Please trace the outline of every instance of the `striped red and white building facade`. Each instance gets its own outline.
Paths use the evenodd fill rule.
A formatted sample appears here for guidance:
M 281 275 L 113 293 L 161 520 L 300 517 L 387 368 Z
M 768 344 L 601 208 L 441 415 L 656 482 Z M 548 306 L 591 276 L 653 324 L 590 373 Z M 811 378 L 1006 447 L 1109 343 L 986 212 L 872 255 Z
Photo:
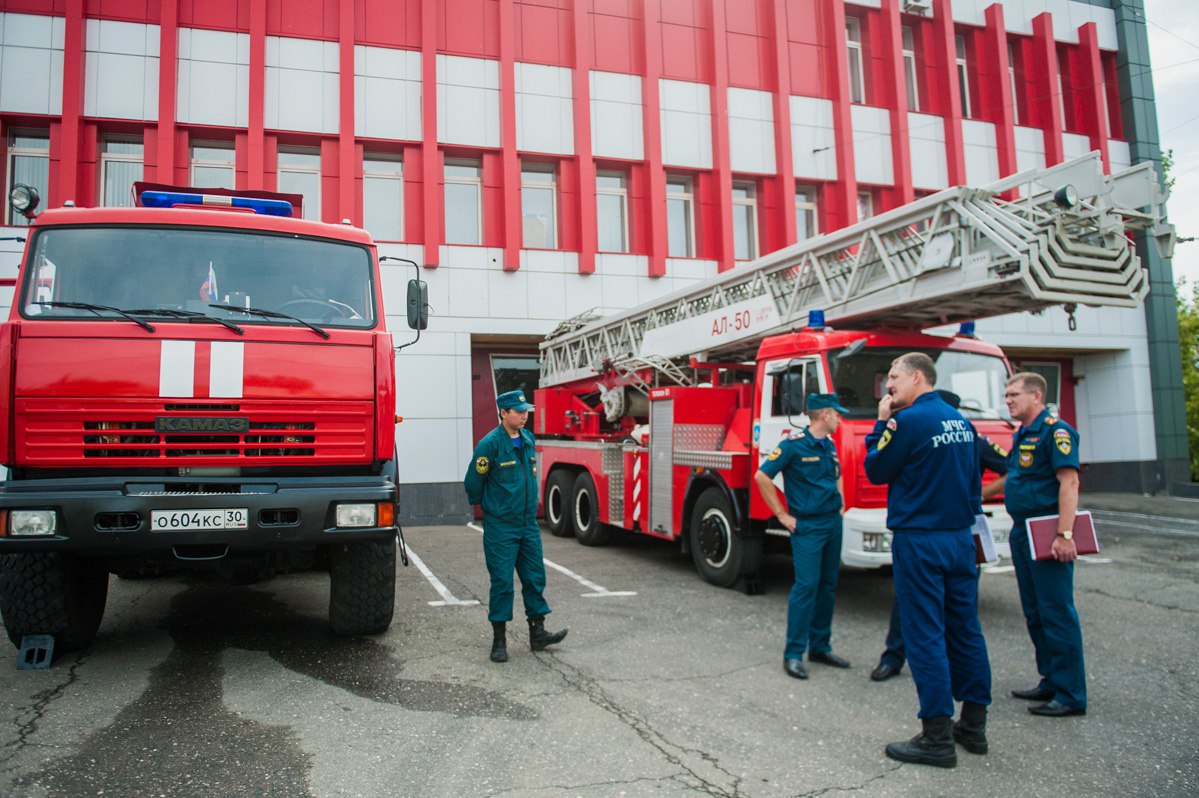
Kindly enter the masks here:
M 978 184 L 1097 149 L 1111 170 L 1159 156 L 1142 0 L 163 0 L 0 0 L 0 131 L 6 184 L 34 183 L 51 206 L 129 203 L 131 180 L 302 192 L 308 217 L 364 225 L 387 253 L 417 260 L 430 287 L 431 327 L 398 360 L 405 514 L 411 522 L 463 518 L 467 510 L 459 482 L 474 443 L 493 423 L 496 391 L 536 385 L 536 343 L 562 320 L 592 309 L 609 312 L 641 303 L 818 232 L 833 230 L 952 184 Z M 1186 444 L 1170 264 L 1142 245 L 1154 290 L 1144 311 L 1080 310 L 1075 332 L 1061 311 L 983 321 L 978 332 L 1003 346 L 1018 364 L 1044 372 L 1064 416 L 1080 427 L 1089 486 L 1156 490 L 1185 477 Z M 384 264 L 384 291 L 398 342 L 404 340 L 404 267 Z M 20 245 L 2 242 L 0 268 L 12 283 Z

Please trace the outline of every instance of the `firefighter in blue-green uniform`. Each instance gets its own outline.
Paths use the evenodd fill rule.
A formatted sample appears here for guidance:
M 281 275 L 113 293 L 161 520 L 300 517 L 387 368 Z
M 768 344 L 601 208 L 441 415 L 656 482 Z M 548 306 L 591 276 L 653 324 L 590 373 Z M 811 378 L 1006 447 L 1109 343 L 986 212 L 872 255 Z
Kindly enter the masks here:
M 1029 689 L 1011 691 L 1014 697 L 1039 702 L 1027 708 L 1034 715 L 1056 717 L 1086 714 L 1087 698 L 1082 633 L 1073 598 L 1074 559 L 1078 556 L 1071 534 L 1078 504 L 1079 482 L 1078 433 L 1044 405 L 1046 382 L 1039 374 L 1024 372 L 1011 376 L 1004 396 L 1012 418 L 1021 422 L 1009 456 L 1007 474 L 1002 485 L 1007 510 L 1013 519 L 1011 550 L 1023 610 L 1034 649 L 1040 683 Z M 1049 560 L 1033 560 L 1024 523 L 1031 517 L 1058 515 L 1058 533 L 1053 543 Z
M 483 516 L 483 548 L 490 579 L 489 616 L 493 629 L 493 640 L 490 659 L 495 662 L 507 662 L 506 623 L 512 619 L 514 598 L 513 570 L 521 578 L 523 602 L 529 626 L 531 650 L 539 651 L 564 639 L 568 631 L 549 632 L 544 629 L 544 619 L 551 611 L 543 596 L 546 580 L 540 531 L 536 518 L 538 503 L 538 485 L 535 466 L 535 443 L 533 435 L 524 428 L 533 405 L 527 402 L 523 391 L 509 391 L 496 397 L 501 424 L 478 442 L 465 475 L 464 484 L 470 505 L 481 505 Z
M 865 472 L 871 483 L 888 485 L 887 526 L 893 532 L 892 551 L 895 591 L 910 669 L 917 689 L 923 731 L 908 741 L 887 744 L 886 755 L 899 761 L 953 768 L 957 761 L 955 740 L 972 753 L 987 753 L 988 746 L 985 734 L 987 707 L 991 701 L 991 670 L 978 618 L 975 549 L 971 529 L 981 506 L 980 472 L 973 431 L 969 423 L 934 392 L 937 371 L 930 356 L 914 351 L 897 358 L 891 365 L 874 429 L 866 438 Z M 961 720 L 954 726 L 954 700 L 962 701 Z
M 840 464 L 831 435 L 835 432 L 845 411 L 835 394 L 814 394 L 808 394 L 806 408 L 810 423 L 769 453 L 754 479 L 764 500 L 783 526 L 790 532 L 794 577 L 788 605 L 784 671 L 793 678 L 809 678 L 803 663 L 804 652 L 808 650 L 810 661 L 848 669 L 849 662 L 833 653 L 830 644 L 835 591 L 839 575 L 842 537 L 842 497 Z M 773 480 L 781 472 L 783 477 L 786 508 L 780 503 Z
M 887 635 L 885 641 L 885 649 L 877 665 L 870 675 L 870 679 L 877 682 L 886 680 L 899 674 L 905 662 L 905 652 L 899 615 L 898 603 L 893 601 Z M 1007 473 L 1008 451 L 977 430 L 972 423 L 967 420 L 974 432 L 976 452 L 979 460 L 980 470 L 989 470 L 1001 476 Z M 961 400 L 958 395 L 947 390 L 937 389 L 936 393 L 952 408 L 959 409 Z

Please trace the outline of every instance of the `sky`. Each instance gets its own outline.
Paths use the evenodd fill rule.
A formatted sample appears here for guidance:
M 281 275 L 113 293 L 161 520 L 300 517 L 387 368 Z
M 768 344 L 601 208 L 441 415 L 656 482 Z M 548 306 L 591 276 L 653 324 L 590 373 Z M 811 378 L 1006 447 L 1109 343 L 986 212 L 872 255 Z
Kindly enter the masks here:
M 1160 138 L 1163 151 L 1172 149 L 1175 161 L 1171 175 L 1176 181 L 1168 205 L 1169 218 L 1176 227 L 1179 238 L 1199 237 L 1199 3 L 1194 0 L 1145 0 L 1145 7 Z M 1175 249 L 1173 265 L 1175 279 L 1185 279 L 1191 284 L 1199 283 L 1199 240 L 1188 242 L 1180 240 Z

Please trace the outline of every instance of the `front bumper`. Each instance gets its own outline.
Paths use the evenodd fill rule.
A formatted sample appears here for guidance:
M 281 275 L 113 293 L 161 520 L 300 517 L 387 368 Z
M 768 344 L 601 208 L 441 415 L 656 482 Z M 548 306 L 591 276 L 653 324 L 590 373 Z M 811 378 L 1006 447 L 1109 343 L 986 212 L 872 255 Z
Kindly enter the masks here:
M 398 495 L 395 483 L 388 476 L 356 476 L 352 477 L 203 478 L 203 490 L 196 492 L 197 478 L 132 478 L 108 477 L 0 482 L 0 510 L 51 509 L 59 515 L 54 535 L 17 537 L 0 535 L 0 553 L 66 551 L 92 555 L 147 554 L 174 551 L 178 557 L 190 547 L 225 548 L 228 552 L 310 548 L 331 543 L 389 539 L 396 534 L 396 526 L 335 528 L 334 506 L 339 503 L 396 503 Z M 153 510 L 213 510 L 232 508 L 248 510 L 246 529 L 151 530 L 150 518 Z
M 851 508 L 845 513 L 843 527 L 842 564 L 847 567 L 865 569 L 885 567 L 891 564 L 891 533 L 886 526 L 886 508 Z M 983 506 L 983 512 L 987 517 L 996 545 L 997 554 L 1002 558 L 1010 558 L 1009 538 L 1013 520 L 1001 504 Z

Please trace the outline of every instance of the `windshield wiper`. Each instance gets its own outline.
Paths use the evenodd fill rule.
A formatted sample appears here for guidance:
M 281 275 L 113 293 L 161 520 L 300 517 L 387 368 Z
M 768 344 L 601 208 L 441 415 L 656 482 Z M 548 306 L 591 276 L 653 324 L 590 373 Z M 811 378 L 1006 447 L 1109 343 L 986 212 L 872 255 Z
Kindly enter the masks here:
M 222 325 L 240 335 L 244 335 L 244 330 L 239 326 L 228 320 L 198 312 L 166 308 L 158 308 L 154 309 L 138 309 L 127 312 L 150 316 L 162 316 L 174 318 L 185 319 L 189 321 L 200 321 L 216 323 Z
M 320 327 L 297 317 L 282 313 L 258 308 L 219 304 L 209 304 L 209 307 L 263 317 L 289 320 L 304 325 L 326 339 L 330 338 L 330 334 Z
M 128 311 L 113 307 L 81 302 L 47 301 L 40 301 L 33 304 L 49 307 L 57 307 L 87 310 L 91 311 L 99 315 L 99 311 L 105 311 L 117 314 L 135 323 L 149 332 L 154 332 L 155 328 L 147 322 L 132 315 L 135 311 Z

